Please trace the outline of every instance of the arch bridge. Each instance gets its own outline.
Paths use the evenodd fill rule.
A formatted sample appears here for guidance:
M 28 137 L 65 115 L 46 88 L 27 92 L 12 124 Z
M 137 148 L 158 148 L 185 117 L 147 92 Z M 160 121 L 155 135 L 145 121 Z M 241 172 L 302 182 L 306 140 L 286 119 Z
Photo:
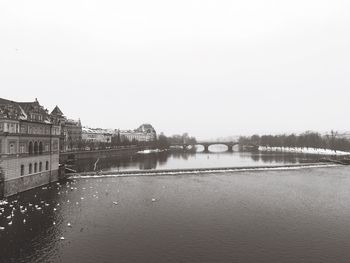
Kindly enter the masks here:
M 233 146 L 238 145 L 240 144 L 237 142 L 227 142 L 209 141 L 201 141 L 203 142 L 199 142 L 192 144 L 185 143 L 171 144 L 171 146 L 180 146 L 185 150 L 190 146 L 194 147 L 198 145 L 202 145 L 204 147 L 204 151 L 202 152 L 208 153 L 209 151 L 209 147 L 212 145 L 224 145 L 228 147 L 227 152 L 233 152 Z

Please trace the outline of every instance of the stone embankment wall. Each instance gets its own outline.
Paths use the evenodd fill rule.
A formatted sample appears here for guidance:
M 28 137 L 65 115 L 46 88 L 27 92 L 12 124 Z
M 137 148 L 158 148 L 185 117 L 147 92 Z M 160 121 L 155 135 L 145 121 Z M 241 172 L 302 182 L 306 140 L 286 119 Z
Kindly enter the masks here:
M 127 155 L 134 154 L 139 151 L 145 149 L 142 147 L 126 147 L 122 148 L 114 149 L 100 150 L 84 151 L 66 152 L 60 153 L 60 163 L 63 164 L 67 162 L 69 160 L 76 160 L 94 158 L 105 158 L 119 156 L 123 156 Z
M 59 155 L 57 153 L 51 155 L 47 154 L 30 156 L 13 156 L 1 158 L 0 169 L 1 167 L 0 184 L 0 198 L 6 197 L 37 187 L 53 182 L 58 180 L 59 160 Z
M 52 182 L 58 181 L 58 170 L 53 170 L 55 171 L 49 171 L 41 172 L 29 175 L 23 176 L 5 181 L 4 184 L 4 197 L 6 197 L 25 191 L 30 189 L 48 184 Z

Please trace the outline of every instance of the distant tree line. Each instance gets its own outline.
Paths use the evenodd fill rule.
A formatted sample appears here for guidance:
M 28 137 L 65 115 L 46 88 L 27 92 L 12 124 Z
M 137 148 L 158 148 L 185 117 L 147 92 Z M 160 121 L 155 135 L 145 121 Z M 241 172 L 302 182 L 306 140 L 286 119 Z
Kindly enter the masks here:
M 326 135 L 322 135 L 316 132 L 308 131 L 298 135 L 294 134 L 286 135 L 287 134 L 276 135 L 264 135 L 260 136 L 258 135 L 248 136 L 250 137 L 241 136 L 239 139 L 239 144 L 242 145 L 266 146 L 271 147 L 293 147 L 316 148 L 329 149 L 333 150 L 348 151 L 350 150 L 350 140 L 338 136 L 337 132 L 331 131 L 331 133 Z
M 196 137 L 191 137 L 186 133 L 179 135 L 167 136 L 161 133 L 156 140 L 147 142 L 134 140 L 131 141 L 126 138 L 121 139 L 119 134 L 112 136 L 110 141 L 104 142 L 98 142 L 88 141 L 82 140 L 78 142 L 78 150 L 84 150 L 88 149 L 91 150 L 95 150 L 99 149 L 99 150 L 115 148 L 121 147 L 132 146 L 136 146 L 154 148 L 163 149 L 167 149 L 173 144 L 196 144 Z
M 161 133 L 158 137 L 157 141 L 156 142 L 156 147 L 160 149 L 166 149 L 170 147 L 171 145 L 176 144 L 180 145 L 184 144 L 188 144 L 188 145 L 197 143 L 197 141 L 195 137 L 190 137 L 187 132 L 181 135 L 175 135 L 168 137 Z

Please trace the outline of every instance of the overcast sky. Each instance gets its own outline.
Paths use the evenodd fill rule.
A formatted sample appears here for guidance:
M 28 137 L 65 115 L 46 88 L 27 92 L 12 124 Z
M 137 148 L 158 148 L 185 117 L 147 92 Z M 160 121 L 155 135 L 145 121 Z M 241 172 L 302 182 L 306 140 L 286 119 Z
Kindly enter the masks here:
M 350 130 L 350 0 L 295 0 L 291 1 L 273 0 L 209 1 L 178 0 L 174 1 L 160 0 L 95 1 L 87 0 L 35 1 L 0 0 L 0 97 L 20 101 L 32 101 L 37 97 L 40 103 L 51 110 L 57 104 L 68 118 L 81 118 L 83 125 L 108 128 L 135 128 L 143 123 L 151 123 L 157 130 L 170 134 L 186 132 L 201 138 L 260 133 L 298 132 L 306 130 Z

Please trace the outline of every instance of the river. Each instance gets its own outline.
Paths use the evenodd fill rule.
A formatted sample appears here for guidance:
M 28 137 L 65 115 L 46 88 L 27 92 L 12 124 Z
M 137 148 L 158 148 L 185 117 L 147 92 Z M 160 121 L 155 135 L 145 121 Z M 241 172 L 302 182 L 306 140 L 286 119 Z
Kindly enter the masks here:
M 131 156 L 127 156 L 123 158 L 117 157 L 113 158 L 101 159 L 94 158 L 76 161 L 73 169 L 79 172 L 100 171 L 114 171 L 118 172 L 122 171 L 139 170 L 156 170 L 179 169 L 208 168 L 238 167 L 255 166 L 270 166 L 290 164 L 298 164 L 301 162 L 314 162 L 320 158 L 316 155 L 311 155 L 272 153 L 246 152 L 225 152 L 225 146 L 217 145 L 210 148 L 211 152 L 207 153 L 202 152 L 172 151 L 158 153 L 144 154 L 136 154 Z
M 0 262 L 185 262 L 348 262 L 350 257 L 350 168 L 346 166 L 335 167 L 297 168 L 280 170 L 240 171 L 234 172 L 152 176 L 122 176 L 94 178 L 77 178 L 28 191 L 8 199 L 8 204 L 0 204 L 0 226 L 5 228 L 0 231 Z M 223 155 L 219 157 L 214 154 L 209 158 L 228 158 Z M 203 158 L 199 154 L 190 158 Z

